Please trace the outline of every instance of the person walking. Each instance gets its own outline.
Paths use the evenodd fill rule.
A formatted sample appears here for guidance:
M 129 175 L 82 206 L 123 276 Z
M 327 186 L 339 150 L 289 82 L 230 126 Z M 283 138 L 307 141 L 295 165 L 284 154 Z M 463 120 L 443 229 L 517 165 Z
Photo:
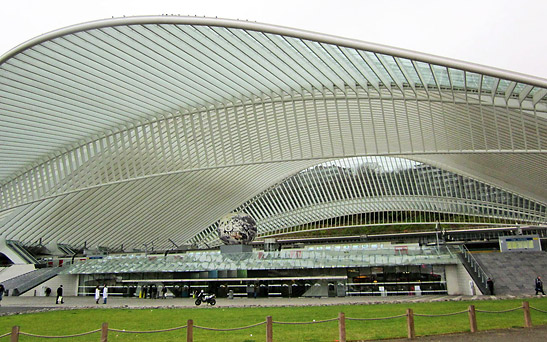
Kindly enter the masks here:
M 96 304 L 99 304 L 100 296 L 100 289 L 98 284 L 95 289 L 95 293 L 94 297 L 95 297 Z
M 535 280 L 535 288 L 536 294 L 537 296 L 540 291 L 544 296 L 545 294 L 545 293 L 543 289 L 543 284 L 542 280 L 540 276 L 538 276 Z
M 3 298 L 5 290 L 5 288 L 3 284 L 0 284 L 0 304 L 1 306 L 1 302 Z
M 57 290 L 56 304 L 59 304 L 59 301 L 62 304 L 64 304 L 63 293 L 63 285 L 60 285 Z
M 487 286 L 489 290 L 490 294 L 490 295 L 494 295 L 494 283 L 492 279 L 490 278 L 488 278 L 487 282 Z
M 106 284 L 104 284 L 103 289 L 103 304 L 107 304 L 108 290 L 108 288 Z

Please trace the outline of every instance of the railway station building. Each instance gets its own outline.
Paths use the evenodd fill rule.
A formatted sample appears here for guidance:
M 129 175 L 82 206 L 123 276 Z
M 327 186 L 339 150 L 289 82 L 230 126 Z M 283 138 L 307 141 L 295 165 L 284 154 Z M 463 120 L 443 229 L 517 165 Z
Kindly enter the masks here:
M 442 57 L 318 33 L 248 21 L 176 16 L 144 16 L 105 19 L 63 28 L 29 40 L 0 57 L 0 257 L 5 268 L 0 275 L 12 294 L 37 295 L 61 282 L 69 294 L 89 295 L 95 286 L 108 283 L 116 296 L 138 296 L 142 289 L 166 286 L 172 296 L 189 296 L 194 290 L 205 288 L 220 295 L 305 296 L 464 294 L 482 290 L 494 270 L 478 271 L 469 246 L 493 246 L 504 253 L 532 251 L 544 259 L 547 213 L 547 79 Z M 236 248 L 227 248 L 218 233 L 223 216 L 240 212 L 253 218 L 256 238 Z

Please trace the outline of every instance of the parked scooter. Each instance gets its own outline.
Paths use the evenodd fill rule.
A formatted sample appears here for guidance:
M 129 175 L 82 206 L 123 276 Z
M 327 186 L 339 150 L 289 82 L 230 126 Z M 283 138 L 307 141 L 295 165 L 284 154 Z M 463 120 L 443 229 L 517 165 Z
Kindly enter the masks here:
M 195 301 L 195 305 L 198 306 L 203 302 L 204 302 L 213 306 L 216 304 L 216 298 L 215 294 L 212 294 L 208 295 L 202 290 L 198 295 L 196 300 Z

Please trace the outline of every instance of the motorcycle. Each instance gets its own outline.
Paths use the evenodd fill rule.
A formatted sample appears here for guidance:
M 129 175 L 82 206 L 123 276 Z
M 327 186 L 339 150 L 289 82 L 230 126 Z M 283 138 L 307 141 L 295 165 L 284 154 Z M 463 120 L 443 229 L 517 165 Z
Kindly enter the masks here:
M 199 293 L 196 300 L 195 301 L 195 305 L 198 306 L 203 302 L 204 302 L 213 306 L 216 304 L 216 298 L 215 294 L 208 295 L 202 291 L 202 292 Z

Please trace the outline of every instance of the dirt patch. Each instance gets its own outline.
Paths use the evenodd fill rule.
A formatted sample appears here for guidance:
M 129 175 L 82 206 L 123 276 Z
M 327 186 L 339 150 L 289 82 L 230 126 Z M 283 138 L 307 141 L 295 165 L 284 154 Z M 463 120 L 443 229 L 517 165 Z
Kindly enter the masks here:
M 492 342 L 515 341 L 538 342 L 542 342 L 546 341 L 547 333 L 547 325 L 543 325 L 539 326 L 535 326 L 532 328 L 516 328 L 481 331 L 474 333 L 459 333 L 443 335 L 425 336 L 416 337 L 415 341 L 423 342 L 424 341 L 432 342 L 436 341 L 441 342 L 465 342 L 469 341 L 478 342 Z M 382 342 L 409 341 L 405 338 L 393 339 L 381 340 Z

